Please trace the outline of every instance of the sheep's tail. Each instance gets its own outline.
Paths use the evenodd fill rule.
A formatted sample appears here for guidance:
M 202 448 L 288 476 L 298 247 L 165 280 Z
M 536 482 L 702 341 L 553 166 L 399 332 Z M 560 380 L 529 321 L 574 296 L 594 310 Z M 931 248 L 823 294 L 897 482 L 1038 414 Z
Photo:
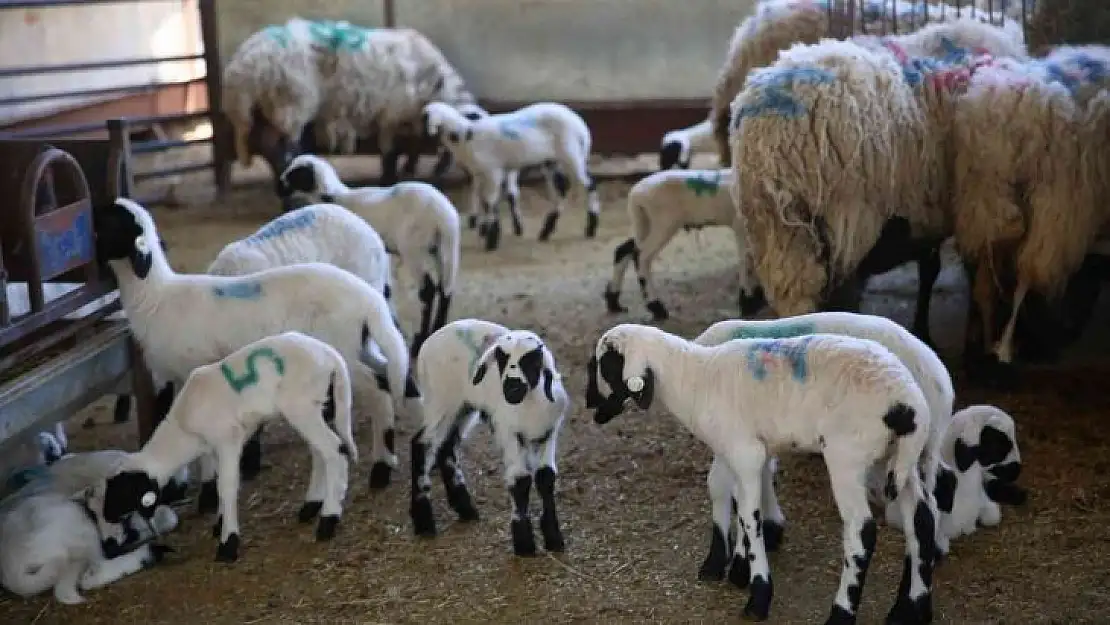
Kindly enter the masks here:
M 645 241 L 649 234 L 651 229 L 650 219 L 644 206 L 638 203 L 638 198 L 630 197 L 629 200 L 628 210 L 632 224 L 632 229 L 635 240 L 641 244 Z
M 889 500 L 894 501 L 907 485 L 914 471 L 918 470 L 920 460 L 927 451 L 930 427 L 930 417 L 928 411 L 921 411 L 901 402 L 896 402 L 882 418 L 895 436 L 895 449 L 888 463 L 887 481 L 884 491 Z
M 406 396 L 411 394 L 411 380 L 409 368 L 409 354 L 403 335 L 393 322 L 393 318 L 387 303 L 382 295 L 381 306 L 370 312 L 364 320 L 363 335 L 363 362 L 380 374 L 384 372 L 389 388 L 389 392 L 397 405 L 402 405 Z M 384 363 L 376 362 L 375 343 L 381 348 L 381 353 L 384 357 Z
M 340 359 L 332 372 L 328 390 L 328 399 L 334 413 L 333 418 L 330 422 L 333 429 L 343 442 L 341 453 L 345 449 L 351 463 L 356 463 L 358 459 L 358 447 L 353 436 L 352 409 L 352 392 L 349 372 L 344 362 Z
M 437 270 L 439 274 L 440 288 L 445 296 L 451 296 L 456 282 L 459 263 L 460 245 L 460 229 L 457 211 L 447 199 L 435 236 L 436 240 L 433 247 Z

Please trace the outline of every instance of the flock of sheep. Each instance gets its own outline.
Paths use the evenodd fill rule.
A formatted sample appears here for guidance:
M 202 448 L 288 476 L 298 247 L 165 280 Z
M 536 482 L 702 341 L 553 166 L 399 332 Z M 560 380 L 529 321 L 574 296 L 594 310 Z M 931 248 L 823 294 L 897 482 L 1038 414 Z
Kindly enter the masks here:
M 1110 48 L 1060 47 L 1041 59 L 1027 56 L 1020 27 L 1005 15 L 957 16 L 954 7 L 896 2 L 892 13 L 865 11 L 862 36 L 832 40 L 826 3 L 805 0 L 764 0 L 735 31 L 706 122 L 665 135 L 660 155 L 664 169 L 633 186 L 628 198 L 633 235 L 614 251 L 614 273 L 603 295 L 610 310 L 619 312 L 622 275 L 632 262 L 647 306 L 657 321 L 669 314 L 650 286 L 651 262 L 678 230 L 713 225 L 733 228 L 738 243 L 741 317 L 771 306 L 779 319 L 720 321 L 690 340 L 647 325 L 619 324 L 600 335 L 587 366 L 586 406 L 603 425 L 629 407 L 663 406 L 714 452 L 707 484 L 714 513 L 710 549 L 698 575 L 751 589 L 744 615 L 766 620 L 774 591 L 767 552 L 776 550 L 785 528 L 773 481 L 780 451 L 823 455 L 844 526 L 844 563 L 828 623 L 854 623 L 876 539 L 875 506 L 905 535 L 904 573 L 887 623 L 931 623 L 934 566 L 952 539 L 1000 522 L 1000 505 L 1024 502 L 1015 425 L 1001 409 L 977 404 L 954 413 L 953 379 L 928 340 L 928 295 L 939 271 L 939 244 L 951 236 L 970 269 L 984 357 L 1011 363 L 1017 312 L 1029 291 L 1053 295 L 1083 260 L 1104 221 L 1098 200 L 1106 181 Z M 190 463 L 198 463 L 201 511 L 217 511 L 218 560 L 239 558 L 238 486 L 259 468 L 261 426 L 280 416 L 309 443 L 313 466 L 299 520 L 317 520 L 316 538 L 327 541 L 337 531 L 352 465 L 358 461 L 352 405 L 372 423 L 370 488 L 386 488 L 396 467 L 394 424 L 398 415 L 420 425 L 411 443 L 411 520 L 417 536 L 437 533 L 430 498 L 433 468 L 439 470 L 450 506 L 463 522 L 479 518 L 458 462 L 457 448 L 476 421 L 487 423 L 503 456 L 513 550 L 520 556 L 537 552 L 528 502 L 533 487 L 542 503 L 540 528 L 546 551 L 566 548 L 556 509 L 557 439 L 571 402 L 553 353 L 537 334 L 476 319 L 448 320 L 463 228 L 455 207 L 434 185 L 416 182 L 353 189 L 317 154 L 292 157 L 278 177 L 279 194 L 312 200 L 224 248 L 204 275 L 172 271 L 150 213 L 127 198 L 95 209 L 97 249 L 118 280 L 123 313 L 155 379 L 162 422 L 141 450 L 65 454 L 64 432 L 40 433 L 45 463 L 19 474 L 24 485 L 0 504 L 0 584 L 25 597 L 51 588 L 62 603 L 156 562 L 167 549 L 159 538 L 177 524 L 170 504 L 183 496 Z M 330 151 L 350 152 L 357 138 L 377 134 L 393 172 L 403 144 L 429 134 L 443 145 L 439 168 L 456 161 L 473 179 L 469 223 L 496 249 L 503 198 L 520 235 L 518 175 L 527 166 L 543 170 L 554 204 L 538 237 L 548 239 L 572 190 L 587 207 L 586 237 L 595 235 L 599 209 L 595 183 L 586 169 L 591 133 L 577 113 L 551 102 L 493 116 L 480 109 L 441 53 L 418 33 L 294 19 L 249 37 L 226 67 L 226 100 L 241 162 L 250 163 L 249 131 L 261 116 L 294 144 L 312 119 Z M 913 333 L 884 317 L 827 311 L 850 285 L 909 261 L 918 261 L 922 287 Z M 393 305 L 393 255 L 407 267 L 423 307 L 409 346 Z M 690 155 L 716 145 L 723 168 L 689 171 Z M 996 345 L 994 307 L 1001 296 L 1013 305 Z

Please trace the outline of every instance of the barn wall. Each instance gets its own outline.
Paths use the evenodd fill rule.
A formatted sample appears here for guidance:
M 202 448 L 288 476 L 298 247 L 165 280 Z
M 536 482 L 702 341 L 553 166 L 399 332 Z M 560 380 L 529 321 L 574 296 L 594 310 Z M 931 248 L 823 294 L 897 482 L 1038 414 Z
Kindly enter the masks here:
M 203 51 L 196 0 L 184 0 L 180 2 L 128 3 L 34 9 L 0 10 L 0 67 L 35 66 L 195 54 Z M 189 80 L 202 77 L 204 72 L 203 62 L 168 63 L 113 69 L 0 78 L 0 98 L 59 92 Z M 0 106 L 0 125 L 39 117 L 118 96 L 88 96 Z
M 549 99 L 583 101 L 638 99 L 702 98 L 708 95 L 736 24 L 751 11 L 754 0 L 507 0 L 395 0 L 396 24 L 418 29 L 440 46 L 481 98 L 491 100 L 532 101 Z M 383 17 L 381 0 L 235 0 L 218 4 L 222 56 L 226 60 L 242 40 L 266 24 L 281 22 L 293 15 L 314 18 L 344 19 L 365 26 L 381 26 Z

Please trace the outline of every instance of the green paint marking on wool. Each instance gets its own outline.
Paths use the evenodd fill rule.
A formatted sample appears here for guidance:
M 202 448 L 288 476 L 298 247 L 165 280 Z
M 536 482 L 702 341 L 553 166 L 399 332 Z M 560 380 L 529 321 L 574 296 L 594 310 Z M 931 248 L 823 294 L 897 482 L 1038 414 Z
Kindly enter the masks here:
M 241 375 L 237 374 L 226 362 L 221 364 L 221 371 L 229 385 L 237 393 L 257 384 L 259 379 L 256 361 L 259 358 L 267 358 L 273 362 L 276 373 L 280 376 L 284 374 L 284 361 L 275 351 L 269 348 L 260 348 L 250 351 L 245 360 L 246 371 Z
M 371 33 L 371 29 L 356 26 L 344 21 L 340 22 L 328 20 L 310 22 L 309 28 L 314 44 L 333 52 L 344 51 L 355 51 L 363 48 Z
M 733 339 L 765 339 L 790 338 L 815 333 L 816 329 L 814 323 L 800 322 L 785 322 L 783 323 L 761 323 L 748 326 L 743 326 L 733 331 L 729 338 Z
M 468 371 L 471 377 L 475 374 L 478 359 L 495 340 L 495 335 L 485 335 L 479 342 L 472 331 L 464 329 L 456 329 L 456 336 L 461 343 L 468 347 L 472 354 L 470 359 Z
M 704 178 L 700 175 L 687 177 L 685 181 L 685 186 L 690 189 L 699 197 L 703 195 L 714 196 L 719 192 L 720 184 L 723 172 L 719 170 L 710 178 Z
M 277 41 L 281 47 L 288 47 L 290 36 L 286 26 L 271 25 L 266 27 L 263 31 L 266 35 Z

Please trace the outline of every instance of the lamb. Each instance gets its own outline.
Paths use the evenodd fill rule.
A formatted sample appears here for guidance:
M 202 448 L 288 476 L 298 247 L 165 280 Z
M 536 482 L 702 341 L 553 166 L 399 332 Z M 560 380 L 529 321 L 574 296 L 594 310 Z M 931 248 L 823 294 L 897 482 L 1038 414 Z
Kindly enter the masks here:
M 841 312 L 824 312 L 771 320 L 725 320 L 713 324 L 692 341 L 697 345 L 714 346 L 736 339 L 773 339 L 797 337 L 813 334 L 833 334 L 875 341 L 894 354 L 910 372 L 925 398 L 929 411 L 929 427 L 926 451 L 920 459 L 926 495 L 934 492 L 945 432 L 949 430 L 955 396 L 951 375 L 944 364 L 933 350 L 896 322 L 880 316 Z M 714 519 L 710 550 L 699 572 L 699 578 L 706 580 L 721 580 L 730 561 L 728 549 L 735 488 L 734 477 L 722 458 L 715 456 L 707 478 Z M 782 536 L 785 519 L 775 493 L 773 478 L 777 465 L 776 459 L 771 457 L 762 471 L 761 504 L 764 519 L 762 529 L 769 550 L 775 551 Z M 880 467 L 871 467 L 872 498 L 882 505 L 883 473 Z M 938 556 L 948 553 L 948 540 L 943 532 L 938 531 L 936 536 Z M 736 559 L 731 559 L 730 577 L 739 582 L 738 571 L 743 571 L 743 562 Z M 898 517 L 899 509 L 892 503 L 886 503 L 887 518 Z
M 622 412 L 629 398 L 645 411 L 656 398 L 725 463 L 741 484 L 738 514 L 742 533 L 741 552 L 749 563 L 751 593 L 743 614 L 749 619 L 766 620 L 774 591 L 761 528 L 761 475 L 769 455 L 788 448 L 823 454 L 844 522 L 844 568 L 828 622 L 854 623 L 869 561 L 874 551 L 877 527 L 868 504 L 866 474 L 880 460 L 886 464 L 885 496 L 898 503 L 907 532 L 903 577 L 887 622 L 932 622 L 931 575 L 935 558 L 935 506 L 923 491 L 918 465 L 929 441 L 930 409 L 911 372 L 888 349 L 871 340 L 823 334 L 781 339 L 738 339 L 713 347 L 701 346 L 648 325 L 622 324 L 608 330 L 599 338 L 587 367 L 586 407 L 595 410 L 594 421 L 604 425 Z
M 458 213 L 448 198 L 432 185 L 421 182 L 404 182 L 388 187 L 370 187 L 352 188 L 343 183 L 332 165 L 318 156 L 307 154 L 294 158 L 278 178 L 284 197 L 298 192 L 325 202 L 333 202 L 351 211 L 369 223 L 379 234 L 389 252 L 398 255 L 416 284 L 420 284 L 419 297 L 422 304 L 420 327 L 413 338 L 412 355 L 416 356 L 423 342 L 432 331 L 444 325 L 456 284 L 460 250 L 460 231 Z
M 382 391 L 391 394 L 397 407 L 420 396 L 409 372 L 409 360 L 402 334 L 392 322 L 389 306 L 382 294 L 351 273 L 327 263 L 305 263 L 269 269 L 240 277 L 174 273 L 158 244 L 158 232 L 151 216 L 141 205 L 121 197 L 113 203 L 94 209 L 98 255 L 107 262 L 119 282 L 120 295 L 132 332 L 140 344 L 159 393 L 159 415 L 166 415 L 174 384 L 179 384 L 196 368 L 219 360 L 249 343 L 280 332 L 295 330 L 334 346 L 344 357 L 352 376 L 374 374 L 381 390 L 370 384 L 375 411 L 370 486 L 376 490 L 387 486 L 397 461 L 393 451 L 393 406 Z M 215 502 L 216 482 L 208 479 L 200 499 L 201 509 L 210 509 Z
M 676 167 L 683 169 L 690 169 L 692 154 L 713 151 L 713 129 L 711 120 L 707 119 L 688 127 L 674 130 L 665 133 L 662 139 L 659 155 L 659 170 L 666 170 Z
M 357 462 L 357 447 L 352 434 L 351 411 L 351 384 L 344 358 L 334 347 L 300 332 L 288 331 L 252 342 L 216 362 L 200 366 L 189 375 L 170 411 L 141 450 L 128 456 L 104 483 L 104 518 L 112 523 L 126 514 L 145 511 L 151 494 L 155 499 L 173 471 L 210 452 L 217 461 L 220 517 L 214 530 L 221 537 L 215 560 L 228 563 L 237 560 L 240 542 L 237 504 L 240 454 L 244 443 L 260 424 L 280 416 L 305 439 L 312 452 L 312 467 L 306 499 L 297 516 L 304 523 L 320 515 L 316 531 L 318 542 L 333 539 L 347 490 L 349 462 Z
M 519 207 L 519 198 L 520 194 L 519 181 L 520 170 L 507 170 L 505 174 L 505 178 L 502 188 L 502 194 L 507 199 L 515 235 L 519 236 L 523 235 L 523 225 Z M 473 176 L 467 174 L 470 178 L 470 201 L 469 212 L 467 216 L 467 227 L 472 229 L 479 225 L 481 210 L 481 196 L 479 187 L 473 183 Z M 457 107 L 458 111 L 467 119 L 473 121 L 488 117 L 490 113 L 477 104 L 464 104 Z M 554 182 L 554 172 L 548 168 L 543 168 L 542 172 L 549 182 Z M 485 235 L 485 223 L 480 223 L 479 235 Z M 449 157 L 451 151 L 445 146 L 440 147 Z
M 389 255 L 380 236 L 367 222 L 341 206 L 334 204 L 313 204 L 287 213 L 269 222 L 247 237 L 227 244 L 208 267 L 207 274 L 224 276 L 240 276 L 275 267 L 305 262 L 322 262 L 332 264 L 350 272 L 381 292 L 388 302 L 391 298 Z M 249 440 L 242 457 L 241 473 L 244 479 L 252 479 L 261 469 L 261 426 Z M 399 328 L 395 310 L 391 307 L 394 323 Z
M 433 102 L 424 107 L 424 121 L 429 134 L 438 136 L 454 157 L 473 177 L 482 199 L 487 222 L 485 232 L 487 250 L 496 249 L 500 236 L 500 223 L 497 205 L 509 172 L 527 166 L 542 166 L 546 171 L 549 195 L 556 206 L 547 213 L 539 235 L 539 241 L 546 241 L 554 231 L 565 200 L 572 187 L 584 197 L 587 210 L 586 238 L 592 238 L 596 234 L 600 204 L 594 179 L 590 176 L 587 165 L 592 143 L 590 130 L 582 118 L 570 108 L 558 103 L 546 102 L 529 105 L 512 112 L 492 115 L 475 120 L 468 119 L 458 110 L 443 102 Z M 510 206 L 515 205 L 515 199 L 510 195 Z M 520 224 L 514 222 L 518 233 Z
M 630 189 L 627 202 L 633 235 L 615 248 L 613 274 L 603 294 L 610 313 L 628 312 L 619 302 L 621 284 L 629 263 L 635 265 L 641 292 L 655 322 L 669 318 L 667 308 L 657 297 L 653 297 L 650 282 L 651 266 L 656 257 L 680 229 L 688 230 L 710 226 L 730 226 L 735 235 L 739 257 L 740 291 L 740 315 L 745 316 L 755 314 L 765 304 L 761 288 L 756 282 L 748 262 L 749 250 L 742 222 L 737 216 L 735 207 L 729 193 L 720 192 L 732 186 L 733 172 L 727 169 L 712 170 L 660 171 L 641 179 Z
M 533 485 L 542 501 L 540 524 L 547 552 L 563 552 L 565 545 L 557 514 L 554 493 L 557 437 L 570 403 L 551 352 L 537 335 L 527 330 L 510 330 L 497 324 L 477 319 L 459 319 L 443 327 L 430 336 L 417 362 L 418 378 L 426 392 L 424 398 L 425 418 L 419 431 L 412 438 L 412 497 L 410 513 L 417 536 L 435 536 L 436 530 L 430 497 L 432 465 L 439 468 L 449 502 L 463 522 L 479 519 L 459 466 L 456 448 L 473 422 L 476 412 L 488 425 L 502 453 L 505 480 L 512 502 L 511 531 L 514 553 L 519 556 L 534 556 L 536 548 L 529 511 L 529 493 Z

